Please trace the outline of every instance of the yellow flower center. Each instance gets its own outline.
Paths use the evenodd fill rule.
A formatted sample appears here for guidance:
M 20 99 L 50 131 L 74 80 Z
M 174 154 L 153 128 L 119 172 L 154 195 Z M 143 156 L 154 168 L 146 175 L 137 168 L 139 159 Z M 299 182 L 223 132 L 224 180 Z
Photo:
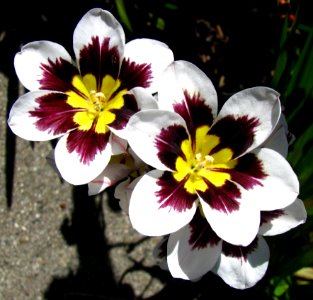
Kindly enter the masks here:
M 194 194 L 198 191 L 204 192 L 208 189 L 210 184 L 219 187 L 224 185 L 226 181 L 230 179 L 230 173 L 221 171 L 234 168 L 238 161 L 232 159 L 233 151 L 228 148 L 224 148 L 211 154 L 211 150 L 217 146 L 220 142 L 219 137 L 209 134 L 209 126 L 202 126 L 196 130 L 195 141 L 192 143 L 191 139 L 184 140 L 181 144 L 181 148 L 184 155 L 177 158 L 175 166 L 177 170 L 172 174 L 177 181 L 185 180 L 184 187 L 188 192 Z
M 111 124 L 115 120 L 116 116 L 112 111 L 113 110 L 121 109 L 124 105 L 124 99 L 123 97 L 127 90 L 118 90 L 121 84 L 119 80 L 116 80 L 109 75 L 107 75 L 103 78 L 100 90 L 97 90 L 97 84 L 96 79 L 92 74 L 87 74 L 82 78 L 77 76 L 73 78 L 72 85 L 80 92 L 79 94 L 73 91 L 67 92 L 68 96 L 67 103 L 77 110 L 73 118 L 75 123 L 78 124 L 78 129 L 86 131 L 91 129 L 94 126 L 95 133 L 105 133 L 110 130 L 107 125 Z
M 195 156 L 195 164 L 193 168 L 193 172 L 197 172 L 200 169 L 205 168 L 209 168 L 213 165 L 214 161 L 214 157 L 210 155 L 205 155 L 204 157 L 201 153 L 197 153 Z
M 95 91 L 96 90 L 92 90 L 91 92 L 90 90 L 90 99 L 93 105 L 95 110 L 98 112 L 100 112 L 104 110 L 107 102 L 107 99 L 104 93 Z

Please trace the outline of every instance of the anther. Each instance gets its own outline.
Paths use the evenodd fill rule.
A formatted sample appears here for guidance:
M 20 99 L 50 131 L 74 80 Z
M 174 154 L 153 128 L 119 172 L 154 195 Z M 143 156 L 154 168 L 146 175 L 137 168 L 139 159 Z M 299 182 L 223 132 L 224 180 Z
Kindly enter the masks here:
M 97 111 L 101 111 L 104 107 L 104 105 L 106 102 L 106 98 L 104 94 L 105 93 L 99 92 L 95 92 L 97 91 L 93 90 L 91 91 L 90 92 L 91 100 L 94 106 Z
M 209 167 L 213 164 L 214 160 L 214 158 L 210 155 L 206 155 L 203 157 L 204 156 L 200 153 L 197 153 L 195 156 L 197 162 L 199 162 L 195 165 L 195 169 L 200 169 L 204 168 Z

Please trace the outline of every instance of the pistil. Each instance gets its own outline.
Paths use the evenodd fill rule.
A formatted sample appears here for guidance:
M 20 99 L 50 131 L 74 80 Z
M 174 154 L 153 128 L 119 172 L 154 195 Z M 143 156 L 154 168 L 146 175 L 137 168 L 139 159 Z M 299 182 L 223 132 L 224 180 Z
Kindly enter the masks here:
M 197 153 L 195 156 L 196 162 L 193 169 L 194 171 L 198 171 L 200 169 L 207 168 L 207 169 L 211 167 L 214 162 L 214 158 L 210 155 L 205 155 L 204 157 L 201 153 Z
M 91 100 L 94 107 L 96 111 L 100 112 L 104 110 L 107 99 L 103 92 L 96 92 L 95 90 L 91 90 L 93 91 L 90 91 Z

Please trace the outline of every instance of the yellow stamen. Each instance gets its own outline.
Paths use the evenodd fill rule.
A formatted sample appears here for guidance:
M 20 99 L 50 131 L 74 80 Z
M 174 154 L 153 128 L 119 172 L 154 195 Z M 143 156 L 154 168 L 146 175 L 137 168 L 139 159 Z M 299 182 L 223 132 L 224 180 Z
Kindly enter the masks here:
M 184 186 L 188 192 L 194 194 L 198 191 L 206 191 L 209 187 L 208 182 L 217 187 L 223 186 L 231 177 L 227 170 L 235 167 L 238 161 L 232 159 L 233 153 L 230 148 L 223 148 L 213 154 L 209 154 L 212 150 L 215 147 L 220 143 L 220 139 L 216 136 L 209 134 L 209 126 L 204 126 L 197 129 L 196 134 L 195 145 L 193 148 L 191 139 L 184 140 L 181 144 L 181 148 L 184 156 L 178 157 L 175 166 L 177 171 L 173 173 L 173 177 L 178 181 L 186 180 Z M 222 171 L 224 168 L 225 172 Z
M 193 169 L 196 173 L 199 169 L 205 168 L 209 169 L 213 164 L 214 163 L 214 159 L 213 156 L 209 155 L 205 155 L 203 159 L 203 155 L 200 153 L 198 153 L 195 155 L 196 163 Z
M 78 125 L 80 130 L 90 130 L 94 125 L 95 132 L 100 133 L 106 133 L 109 129 L 107 125 L 112 123 L 115 119 L 117 115 L 112 111 L 120 109 L 124 106 L 124 96 L 128 89 L 118 90 L 121 85 L 120 80 L 115 80 L 112 76 L 107 75 L 103 78 L 100 89 L 97 88 L 97 81 L 94 75 L 88 74 L 82 78 L 78 76 L 73 77 L 72 85 L 80 92 L 78 93 L 72 91 L 68 92 L 68 98 L 67 103 L 73 107 L 80 109 L 75 114 L 73 118 L 74 122 Z
M 95 92 L 97 91 L 94 90 L 90 91 L 90 99 L 96 111 L 99 112 L 103 111 L 105 107 L 107 102 L 107 98 L 105 97 L 104 93 L 100 92 Z

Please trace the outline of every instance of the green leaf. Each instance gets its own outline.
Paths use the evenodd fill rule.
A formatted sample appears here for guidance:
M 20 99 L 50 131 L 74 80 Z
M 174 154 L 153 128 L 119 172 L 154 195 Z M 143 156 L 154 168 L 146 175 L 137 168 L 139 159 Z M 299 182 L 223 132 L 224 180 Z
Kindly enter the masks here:
M 126 27 L 130 32 L 133 32 L 132 26 L 127 14 L 124 2 L 124 0 L 115 0 L 117 11 L 121 20 L 121 21 Z
M 292 258 L 281 268 L 280 273 L 282 276 L 286 275 L 286 276 L 294 273 L 300 269 L 304 267 L 311 266 L 313 263 L 313 251 L 312 246 L 310 250 L 309 248 L 306 252 L 301 253 L 298 255 Z
M 293 167 L 297 169 L 297 166 L 301 160 L 306 159 L 305 155 L 307 150 L 306 151 L 307 146 L 311 144 L 313 139 L 313 122 L 304 132 L 300 137 L 296 138 L 296 139 L 292 146 L 292 152 L 291 150 L 288 156 L 288 159 Z
M 287 121 L 291 121 L 292 119 L 296 117 L 299 112 L 303 107 L 306 101 L 305 100 L 309 99 L 309 95 L 312 95 L 313 62 L 313 27 L 307 28 L 308 34 L 305 44 L 303 48 L 300 52 L 300 54 L 292 71 L 291 78 L 287 86 L 286 85 L 285 97 L 287 98 L 291 93 L 297 89 L 302 89 L 304 92 L 304 100 L 300 101 L 294 111 L 287 117 Z
M 279 49 L 280 47 L 280 49 L 276 63 L 274 76 L 272 80 L 272 86 L 276 88 L 278 87 L 279 82 L 280 82 L 283 75 L 286 71 L 287 64 L 288 58 L 287 48 L 286 46 L 288 39 L 288 18 L 286 17 L 283 25 L 280 43 Z
M 280 280 L 278 284 L 276 286 L 274 290 L 274 295 L 278 297 L 279 297 L 286 293 L 286 292 L 289 288 L 289 284 L 285 279 L 281 279 L 283 280 Z
M 156 21 L 156 28 L 160 30 L 164 30 L 165 28 L 165 23 L 164 19 L 163 19 L 159 17 L 158 17 Z
M 288 160 L 293 168 L 298 177 L 300 184 L 301 199 L 305 201 L 312 198 L 313 191 L 313 187 L 312 183 L 313 179 L 313 168 L 311 167 L 313 159 L 313 124 L 311 124 L 298 139 L 296 139 L 288 156 Z

